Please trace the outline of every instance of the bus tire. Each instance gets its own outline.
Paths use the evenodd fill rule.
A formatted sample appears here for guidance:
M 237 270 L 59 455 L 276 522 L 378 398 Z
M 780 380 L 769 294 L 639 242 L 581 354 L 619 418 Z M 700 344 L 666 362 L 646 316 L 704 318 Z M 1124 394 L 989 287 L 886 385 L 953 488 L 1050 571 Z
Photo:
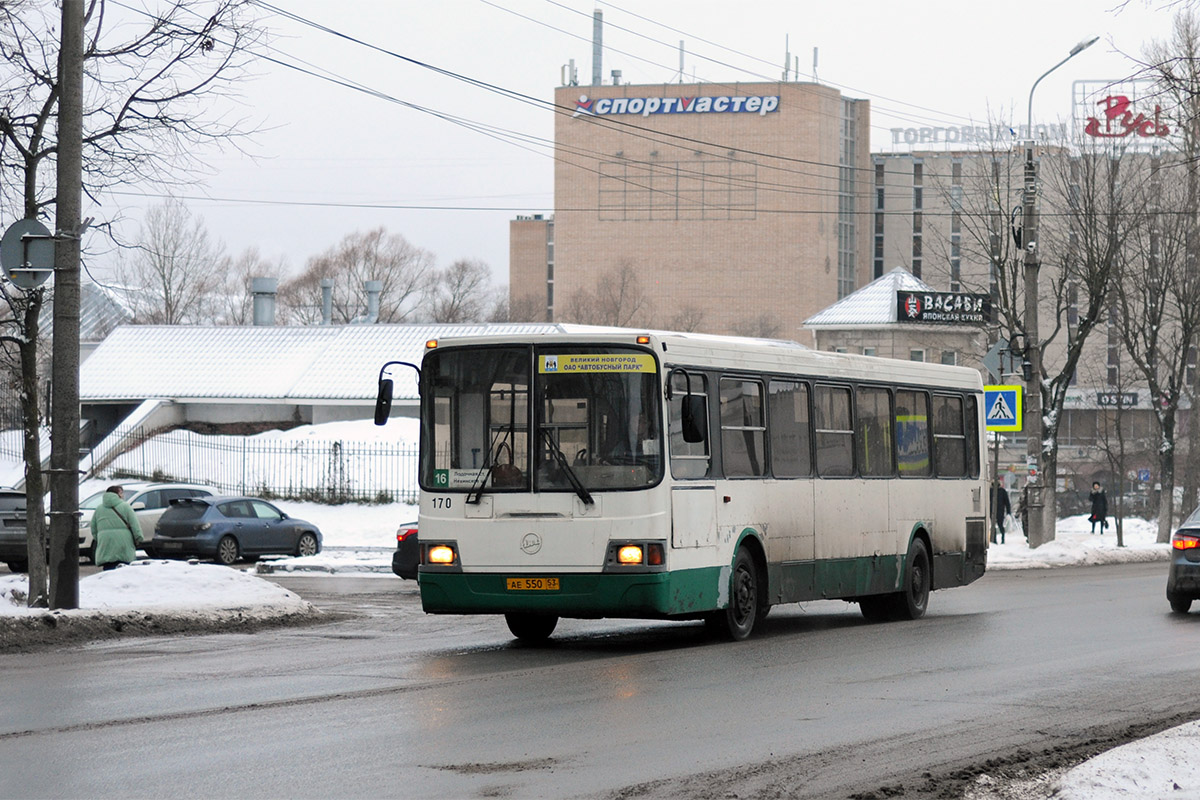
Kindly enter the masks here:
M 505 619 L 511 633 L 518 639 L 524 642 L 535 643 L 546 641 L 553 632 L 559 620 L 558 616 L 512 612 L 505 614 Z
M 910 545 L 905 564 L 904 588 L 894 596 L 893 615 L 897 619 L 914 620 L 923 616 L 926 612 L 931 586 L 932 571 L 928 550 L 922 538 L 914 537 Z
M 726 609 L 714 612 L 706 619 L 709 630 L 733 641 L 740 641 L 749 637 L 758 621 L 765 616 L 759 572 L 754 559 L 746 547 L 741 547 L 738 551 L 730 578 L 729 603 Z
M 864 619 L 870 622 L 882 622 L 887 621 L 891 618 L 894 604 L 892 595 L 875 595 L 863 597 L 859 600 L 860 610 Z

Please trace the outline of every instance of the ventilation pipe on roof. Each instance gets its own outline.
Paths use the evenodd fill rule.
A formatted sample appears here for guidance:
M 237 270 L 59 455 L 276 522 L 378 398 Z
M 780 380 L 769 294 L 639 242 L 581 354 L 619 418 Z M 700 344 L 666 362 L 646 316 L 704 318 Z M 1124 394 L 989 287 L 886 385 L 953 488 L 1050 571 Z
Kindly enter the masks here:
M 377 280 L 364 282 L 364 286 L 367 296 L 367 312 L 365 316 L 359 317 L 353 320 L 353 324 L 373 324 L 377 322 L 379 315 L 380 296 L 382 291 L 382 282 Z
M 367 295 L 368 303 L 366 324 L 373 324 L 378 321 L 379 316 L 380 298 L 382 290 L 382 281 L 368 281 L 364 284 Z
M 327 326 L 332 325 L 332 297 L 334 281 L 329 278 L 324 278 L 320 280 L 320 285 L 322 296 L 322 325 Z
M 275 308 L 277 285 L 277 278 L 252 278 L 251 289 L 253 300 L 253 325 L 258 326 L 271 326 L 275 324 Z

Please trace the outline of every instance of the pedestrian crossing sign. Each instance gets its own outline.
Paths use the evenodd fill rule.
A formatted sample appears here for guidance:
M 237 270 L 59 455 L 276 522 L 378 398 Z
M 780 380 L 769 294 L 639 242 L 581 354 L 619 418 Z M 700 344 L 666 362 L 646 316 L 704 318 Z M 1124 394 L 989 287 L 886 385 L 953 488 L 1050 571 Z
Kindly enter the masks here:
M 985 429 L 989 431 L 1022 431 L 1022 387 L 1006 385 L 984 386 Z

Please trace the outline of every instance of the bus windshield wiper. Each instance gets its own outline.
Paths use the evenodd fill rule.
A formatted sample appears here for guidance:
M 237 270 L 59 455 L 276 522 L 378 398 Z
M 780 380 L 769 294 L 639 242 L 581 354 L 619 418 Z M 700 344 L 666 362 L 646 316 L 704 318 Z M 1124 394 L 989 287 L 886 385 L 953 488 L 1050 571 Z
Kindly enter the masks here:
M 542 427 L 541 432 L 551 453 L 567 478 L 572 487 L 583 503 L 591 506 L 594 502 L 593 498 L 574 471 L 557 443 L 550 429 Z
M 498 428 L 489 447 L 480 471 L 469 490 L 466 499 L 465 503 L 478 505 L 480 503 L 491 464 L 491 459 L 497 442 L 504 428 Z

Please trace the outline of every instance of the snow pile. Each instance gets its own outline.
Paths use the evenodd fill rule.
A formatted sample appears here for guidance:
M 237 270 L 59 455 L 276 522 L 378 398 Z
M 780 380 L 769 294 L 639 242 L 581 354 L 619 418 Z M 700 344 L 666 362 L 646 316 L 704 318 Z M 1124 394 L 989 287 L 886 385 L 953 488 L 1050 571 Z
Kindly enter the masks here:
M 1108 528 L 1104 533 L 1091 534 L 1091 525 L 1086 516 L 1080 515 L 1058 520 L 1054 540 L 1036 549 L 1030 548 L 1019 526 L 1010 528 L 1003 544 L 993 543 L 989 545 L 987 568 L 992 570 L 1044 568 L 1152 561 L 1166 561 L 1169 557 L 1170 545 L 1157 543 L 1157 521 L 1128 518 L 1123 521 L 1123 547 L 1118 547 L 1114 520 L 1110 518 Z
M 64 615 L 69 617 L 90 616 L 106 617 L 127 614 L 161 615 L 201 622 L 268 620 L 317 613 L 313 606 L 288 590 L 253 575 L 214 564 L 160 560 L 142 560 L 114 570 L 104 571 L 79 579 L 79 609 L 48 612 L 44 609 L 27 608 L 28 579 L 26 575 L 0 575 L 0 616 Z
M 1110 798 L 1177 798 L 1181 800 L 1197 800 L 1200 796 L 1200 768 L 1195 757 L 1200 741 L 1200 722 L 1192 722 L 1100 754 L 1067 772 L 1060 780 L 1054 797 L 1058 800 L 1106 800 Z

